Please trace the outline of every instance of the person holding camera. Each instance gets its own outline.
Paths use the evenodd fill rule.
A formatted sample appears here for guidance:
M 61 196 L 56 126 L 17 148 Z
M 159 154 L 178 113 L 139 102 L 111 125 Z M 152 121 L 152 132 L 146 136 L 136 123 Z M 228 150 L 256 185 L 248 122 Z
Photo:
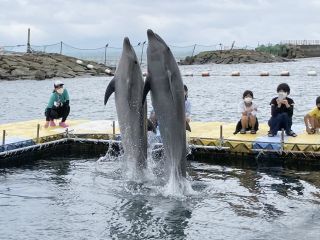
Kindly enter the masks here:
M 290 93 L 290 89 L 289 85 L 285 83 L 282 83 L 278 85 L 277 89 L 278 97 L 273 98 L 270 103 L 271 107 L 271 115 L 272 115 L 269 121 L 268 120 L 268 124 L 270 128 L 268 135 L 270 137 L 276 136 L 278 131 L 282 129 L 284 129 L 287 136 L 297 137 L 296 136 L 298 135 L 291 130 L 292 122 L 293 111 L 294 107 L 294 103 L 293 99 L 289 98 L 288 96 Z
M 62 118 L 61 122 L 59 124 L 60 127 L 67 128 L 68 126 L 65 122 L 70 112 L 69 99 L 69 95 L 67 89 L 64 88 L 64 83 L 59 80 L 54 83 L 54 89 L 52 93 L 45 111 L 46 121 L 45 125 L 43 126 L 46 128 L 51 127 L 55 127 L 56 125 L 54 121 L 54 119 L 58 119 Z

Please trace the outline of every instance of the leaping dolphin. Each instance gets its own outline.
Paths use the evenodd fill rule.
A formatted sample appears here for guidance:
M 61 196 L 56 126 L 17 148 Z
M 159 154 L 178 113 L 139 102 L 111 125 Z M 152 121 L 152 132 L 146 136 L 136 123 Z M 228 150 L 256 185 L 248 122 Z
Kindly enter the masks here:
M 135 161 L 136 167 L 142 169 L 146 166 L 147 152 L 147 124 L 146 126 L 147 111 L 146 102 L 144 105 L 142 100 L 144 83 L 143 78 L 138 59 L 133 48 L 130 43 L 129 39 L 126 37 L 123 42 L 123 51 L 114 76 L 107 88 L 105 93 L 104 104 L 106 104 L 111 94 L 115 91 L 115 99 L 116 107 L 120 129 L 122 143 L 124 151 L 124 156 L 128 163 Z
M 165 157 L 169 164 L 170 170 L 176 169 L 176 175 L 186 177 L 186 132 L 185 109 L 184 87 L 179 69 L 175 59 L 170 49 L 164 41 L 150 29 L 147 31 L 148 39 L 147 57 L 148 67 L 148 73 L 145 84 L 143 94 L 143 101 L 145 101 L 147 93 L 151 90 L 151 96 L 152 102 L 159 124 L 160 132 L 164 147 Z

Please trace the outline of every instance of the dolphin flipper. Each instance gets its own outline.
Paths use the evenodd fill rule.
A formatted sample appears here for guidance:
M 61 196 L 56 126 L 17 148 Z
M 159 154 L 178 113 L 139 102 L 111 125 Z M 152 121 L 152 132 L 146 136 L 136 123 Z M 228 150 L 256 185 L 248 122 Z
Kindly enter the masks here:
M 106 105 L 107 102 L 112 93 L 115 91 L 115 78 L 113 78 L 110 82 L 106 90 L 105 95 L 104 101 L 104 105 Z
M 186 130 L 190 132 L 191 132 L 191 128 L 188 122 L 186 120 Z
M 142 103 L 143 105 L 146 99 L 146 97 L 151 88 L 150 82 L 150 78 L 151 77 L 147 76 L 145 82 L 143 92 Z

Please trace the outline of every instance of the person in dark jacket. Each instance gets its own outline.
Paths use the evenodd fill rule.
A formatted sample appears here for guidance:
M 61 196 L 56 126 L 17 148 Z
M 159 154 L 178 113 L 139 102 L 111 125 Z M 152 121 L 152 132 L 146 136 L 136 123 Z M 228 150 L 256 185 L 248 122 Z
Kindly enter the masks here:
M 277 88 L 278 97 L 273 98 L 270 103 L 271 107 L 271 117 L 269 121 L 268 120 L 268 124 L 270 128 L 268 135 L 270 137 L 277 135 L 277 132 L 284 128 L 286 135 L 294 137 L 298 136 L 291 130 L 292 124 L 292 119 L 294 107 L 294 103 L 293 99 L 289 98 L 288 96 L 290 93 L 290 89 L 289 85 L 285 83 L 281 83 Z

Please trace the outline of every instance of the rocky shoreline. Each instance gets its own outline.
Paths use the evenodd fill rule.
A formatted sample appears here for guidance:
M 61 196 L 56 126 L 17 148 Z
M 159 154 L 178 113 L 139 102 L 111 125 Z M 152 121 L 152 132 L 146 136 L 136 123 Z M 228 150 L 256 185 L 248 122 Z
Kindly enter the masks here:
M 114 69 L 105 65 L 90 61 L 80 60 L 76 58 L 58 54 L 52 54 L 38 53 L 36 54 L 20 54 L 0 55 L 0 80 L 8 80 L 31 79 L 42 80 L 52 78 L 72 78 L 80 76 L 100 76 L 113 75 Z
M 293 61 L 283 57 L 275 56 L 271 54 L 263 52 L 259 52 L 254 50 L 218 50 L 216 51 L 210 51 L 202 52 L 192 57 L 187 57 L 178 63 L 182 65 L 199 64 L 215 63 L 216 64 L 226 64 L 253 63 L 265 63 L 278 62 L 282 62 Z

